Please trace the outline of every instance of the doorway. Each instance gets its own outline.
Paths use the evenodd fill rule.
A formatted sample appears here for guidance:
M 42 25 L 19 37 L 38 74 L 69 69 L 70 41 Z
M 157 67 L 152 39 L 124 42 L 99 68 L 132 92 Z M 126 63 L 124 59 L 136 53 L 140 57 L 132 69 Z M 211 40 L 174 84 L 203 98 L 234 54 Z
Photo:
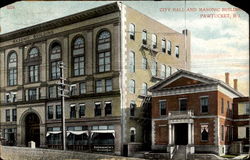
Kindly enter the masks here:
M 187 145 L 188 143 L 188 124 L 186 123 L 182 123 L 178 124 L 175 124 L 175 144 L 178 145 Z
M 25 142 L 26 146 L 28 146 L 28 142 L 33 141 L 36 143 L 36 147 L 39 147 L 40 145 L 40 121 L 38 116 L 34 113 L 30 113 L 26 116 L 25 121 Z

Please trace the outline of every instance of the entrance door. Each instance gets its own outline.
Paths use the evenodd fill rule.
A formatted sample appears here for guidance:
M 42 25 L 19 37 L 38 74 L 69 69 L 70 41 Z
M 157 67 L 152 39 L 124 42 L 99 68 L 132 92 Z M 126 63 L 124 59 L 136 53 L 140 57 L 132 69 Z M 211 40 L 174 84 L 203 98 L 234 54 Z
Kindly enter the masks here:
M 36 143 L 36 147 L 39 147 L 40 145 L 40 124 L 39 126 L 40 122 L 39 118 L 35 113 L 31 113 L 27 115 L 25 119 L 25 142 L 26 146 L 28 146 L 28 142 L 33 141 Z
M 186 123 L 183 123 L 179 124 L 175 124 L 175 144 L 178 145 L 187 145 L 188 143 L 188 124 Z

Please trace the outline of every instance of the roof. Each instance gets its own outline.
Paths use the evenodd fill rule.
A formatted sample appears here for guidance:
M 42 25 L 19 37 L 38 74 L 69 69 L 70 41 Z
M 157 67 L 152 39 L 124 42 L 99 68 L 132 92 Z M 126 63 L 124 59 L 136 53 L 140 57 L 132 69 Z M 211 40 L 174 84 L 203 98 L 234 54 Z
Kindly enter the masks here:
M 83 21 L 89 19 L 97 17 L 111 13 L 115 12 L 120 11 L 119 5 L 118 3 L 120 2 L 115 2 L 109 4 L 87 10 L 74 14 L 56 19 L 28 27 L 17 30 L 0 35 L 0 42 L 6 41 L 9 40 L 28 35 L 33 34 L 47 30 L 52 29 L 66 25 L 67 25 Z
M 162 88 L 171 82 L 176 78 L 180 76 L 185 77 L 191 77 L 195 79 L 197 79 L 203 82 L 208 85 L 215 84 L 215 85 L 219 85 L 231 92 L 235 94 L 240 97 L 243 97 L 243 94 L 242 94 L 233 88 L 231 86 L 220 80 L 213 78 L 197 73 L 192 72 L 185 70 L 181 69 L 179 70 L 167 78 L 159 82 L 148 89 L 148 90 L 152 92 L 157 91 L 164 90 L 164 88 Z

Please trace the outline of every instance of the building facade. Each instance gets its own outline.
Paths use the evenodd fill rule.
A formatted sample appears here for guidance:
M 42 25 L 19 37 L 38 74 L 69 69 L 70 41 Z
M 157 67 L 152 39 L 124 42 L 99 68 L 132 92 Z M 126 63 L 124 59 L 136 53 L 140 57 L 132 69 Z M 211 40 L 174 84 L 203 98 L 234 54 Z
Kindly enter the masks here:
M 62 111 L 59 92 L 57 84 L 60 80 L 61 74 L 58 63 L 63 62 L 65 66 L 63 73 L 66 80 L 70 87 L 69 97 L 65 99 L 65 109 L 67 141 L 67 148 L 74 150 L 110 151 L 119 154 L 131 143 L 141 144 L 150 142 L 151 133 L 146 126 L 151 126 L 149 107 L 150 96 L 146 89 L 160 80 L 166 78 L 179 69 L 190 70 L 190 31 L 184 30 L 182 34 L 175 31 L 131 8 L 121 3 L 112 3 L 106 5 L 54 20 L 8 33 L 0 35 L 0 84 L 1 132 L 7 145 L 27 146 L 29 141 L 36 141 L 36 147 L 61 148 L 62 130 L 61 125 Z
M 244 135 L 240 135 L 249 141 L 249 137 L 246 136 L 248 130 L 246 127 L 249 123 L 249 112 L 247 117 L 246 115 L 246 108 L 242 109 L 242 113 L 245 116 L 240 118 L 235 110 L 237 103 L 241 100 L 248 104 L 248 110 L 249 108 L 249 101 L 247 102 L 248 97 L 242 99 L 243 95 L 237 91 L 237 80 L 235 80 L 235 88 L 229 87 L 229 74 L 226 72 L 226 83 L 203 75 L 183 70 L 181 70 L 150 88 L 152 92 L 152 149 L 157 150 L 168 149 L 171 156 L 172 152 L 177 145 L 186 145 L 188 153 L 207 153 L 205 152 L 215 153 L 221 155 L 228 153 L 233 142 L 237 136 L 234 132 L 241 129 L 245 131 Z

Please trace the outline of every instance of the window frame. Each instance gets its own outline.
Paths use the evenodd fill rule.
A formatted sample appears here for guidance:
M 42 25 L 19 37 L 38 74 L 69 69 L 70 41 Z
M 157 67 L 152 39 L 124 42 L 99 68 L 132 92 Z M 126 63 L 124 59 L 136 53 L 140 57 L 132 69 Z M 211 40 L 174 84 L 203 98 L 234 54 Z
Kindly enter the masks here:
M 156 34 L 152 34 L 152 42 L 151 46 L 152 44 L 152 49 L 156 49 L 157 47 L 157 35 Z
M 180 56 L 180 49 L 179 45 L 176 45 L 175 48 L 175 55 L 178 59 Z
M 179 101 L 179 111 L 187 111 L 188 109 L 188 99 L 186 98 L 180 98 L 178 99 Z M 182 100 L 186 100 L 186 109 L 185 110 L 181 110 L 181 102 Z
M 132 73 L 136 72 L 135 71 L 135 52 L 131 51 L 129 53 L 129 71 Z
M 209 113 L 209 96 L 200 96 L 200 113 L 206 114 Z M 202 99 L 206 99 L 205 98 L 207 99 L 207 112 L 203 112 Z
M 18 70 L 17 72 L 18 64 L 18 59 L 17 52 L 13 50 L 8 53 L 7 62 L 7 82 L 8 86 L 16 86 L 18 81 Z M 15 55 L 15 61 L 11 62 L 11 56 L 14 55 Z M 10 68 L 10 64 L 12 64 L 13 62 L 14 66 L 15 67 L 11 66 Z M 11 78 L 12 77 L 14 78 Z
M 129 85 L 129 91 L 131 94 L 135 94 L 135 86 L 136 88 L 135 80 L 131 79 L 130 78 Z
M 6 109 L 5 112 L 5 120 L 6 122 L 10 122 L 11 118 L 10 113 L 10 109 Z
M 142 32 L 142 43 L 143 45 L 147 45 L 147 30 L 144 29 Z M 145 38 L 144 36 L 145 33 Z
M 94 111 L 94 115 L 95 117 L 99 117 L 102 116 L 102 109 L 101 102 L 96 102 L 95 105 Z M 96 107 L 99 106 L 98 108 Z
M 56 118 L 57 119 L 61 119 L 62 117 L 62 109 L 61 105 L 56 105 L 56 116 L 55 114 Z M 61 112 L 58 112 L 58 108 L 60 108 L 59 111 Z M 59 115 L 60 115 L 60 116 L 59 117 Z
M 162 52 L 165 53 L 166 53 L 166 39 L 162 39 L 162 45 L 161 43 L 162 47 Z
M 106 103 L 105 101 L 105 109 L 104 107 L 105 116 L 113 115 L 112 114 L 112 102 L 111 101 L 107 101 Z M 110 108 L 107 109 L 107 104 L 110 104 Z
M 162 116 L 166 116 L 167 114 L 167 101 L 165 100 L 159 100 L 159 115 Z M 162 104 L 160 103 L 164 102 L 165 106 L 164 105 L 164 109 L 162 109 Z M 165 110 L 165 112 L 163 115 L 163 110 Z
M 131 23 L 129 25 L 129 34 L 130 40 L 135 40 L 135 24 Z
M 49 63 L 50 67 L 49 74 L 50 80 L 58 80 L 61 76 L 62 72 L 61 74 L 61 71 L 59 67 L 59 64 L 62 60 L 63 51 L 62 47 L 63 48 L 60 42 L 58 41 L 54 41 L 50 43 L 49 54 Z M 56 51 L 57 52 L 53 53 L 53 49 L 59 46 L 60 48 L 60 52 Z M 55 55 L 58 54 L 60 55 L 60 58 L 55 58 L 55 59 L 53 58 L 52 60 L 52 56 Z M 55 68 L 56 72 L 55 70 L 56 77 L 53 77 L 53 67 L 55 67 Z M 59 78 L 58 75 L 58 69 L 59 71 Z
M 49 120 L 54 119 L 54 106 L 53 105 L 49 105 L 48 107 L 47 105 L 47 119 Z M 51 110 L 50 111 L 50 109 L 51 109 Z M 51 113 L 52 113 L 52 114 L 51 115 Z
M 85 65 L 86 66 L 85 50 L 86 46 L 85 44 L 85 40 L 84 36 L 80 35 L 75 36 L 72 40 L 71 45 L 71 53 L 72 51 L 71 55 L 72 59 L 71 57 L 72 68 L 71 72 L 72 77 L 75 77 L 84 76 L 86 71 Z M 82 47 L 80 45 L 79 48 L 75 48 L 75 43 L 78 39 L 82 39 L 83 42 Z M 78 59 L 80 60 L 77 62 L 78 66 L 78 73 L 76 76 L 75 72 L 76 68 L 75 70 L 75 63 L 76 65 L 75 60 Z M 82 54 L 74 55 L 74 51 L 76 50 L 80 50 L 81 49 L 83 50 Z M 83 72 L 81 75 L 80 70 L 81 70 L 80 65 L 81 67 L 80 63 L 83 63 Z M 83 60 L 82 61 L 79 59 L 83 58 Z

